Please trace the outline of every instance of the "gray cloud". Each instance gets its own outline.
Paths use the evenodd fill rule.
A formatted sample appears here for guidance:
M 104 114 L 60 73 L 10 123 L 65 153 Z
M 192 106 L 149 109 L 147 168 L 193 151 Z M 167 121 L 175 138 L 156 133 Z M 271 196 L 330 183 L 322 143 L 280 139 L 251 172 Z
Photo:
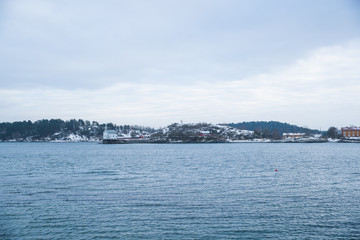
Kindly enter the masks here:
M 0 36 L 0 76 L 3 81 L 3 87 L 9 88 L 51 86 L 64 89 L 81 88 L 97 88 L 101 85 L 109 85 L 121 82 L 178 83 L 187 84 L 194 81 L 229 81 L 262 73 L 270 73 L 319 47 L 346 41 L 359 36 L 360 28 L 350 4 L 326 1 L 326 7 L 323 2 L 308 2 L 289 3 L 285 1 L 266 2 L 262 1 L 171 1 L 133 1 L 129 2 L 117 1 L 108 1 L 104 4 L 97 1 L 15 1 L 7 1 L 5 5 L 6 13 L 1 23 Z
M 2 1 L 0 8 L 0 104 L 3 121 L 48 118 L 79 118 L 120 123 L 159 126 L 182 120 L 189 122 L 205 121 L 212 122 L 233 122 L 247 120 L 279 120 L 317 128 L 321 126 L 355 124 L 360 114 L 349 110 L 357 106 L 360 55 L 358 9 L 354 8 L 351 1 L 304 1 L 298 2 L 278 1 L 127 1 L 38 1 Z
M 158 83 L 153 84 L 149 83 L 128 82 L 120 83 L 107 87 L 96 89 L 70 90 L 53 88 L 28 90 L 8 90 L 4 89 L 0 91 L 0 101 L 6 103 L 7 108 L 3 109 L 3 114 L 9 118 L 22 118 L 35 120 L 39 118 L 75 118 L 95 119 L 103 121 L 111 121 L 121 124 L 138 124 L 156 126 L 163 126 L 175 121 L 183 120 L 189 122 L 207 121 L 212 122 L 232 122 L 242 120 L 252 120 L 256 119 L 285 121 L 317 128 L 321 127 L 326 128 L 333 124 L 340 126 L 346 124 L 357 124 L 351 120 L 360 118 L 360 114 L 356 111 L 349 111 L 349 108 L 354 109 L 360 107 L 357 100 L 360 89 L 360 84 L 357 80 L 360 76 L 360 39 L 343 45 L 338 45 L 321 48 L 311 53 L 308 57 L 301 59 L 277 72 L 270 74 L 261 74 L 246 78 L 230 81 L 216 81 L 210 84 L 206 81 L 193 83 L 185 85 L 177 85 Z

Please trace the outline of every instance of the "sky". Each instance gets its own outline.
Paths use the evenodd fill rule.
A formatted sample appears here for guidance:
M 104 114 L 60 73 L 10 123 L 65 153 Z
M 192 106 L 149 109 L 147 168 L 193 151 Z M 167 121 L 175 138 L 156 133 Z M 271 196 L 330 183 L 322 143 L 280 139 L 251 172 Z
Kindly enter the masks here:
M 279 121 L 306 127 L 325 130 L 331 126 L 339 127 L 354 125 L 360 127 L 360 1 L 354 0 L 300 0 L 296 1 L 278 0 L 178 0 L 134 0 L 130 1 L 110 0 L 99 1 L 85 0 L 0 0 L 0 122 L 6 122 L 60 118 L 64 120 L 76 119 L 123 124 L 163 127 L 175 122 L 194 123 L 200 122 L 219 123 L 234 123 L 246 121 Z

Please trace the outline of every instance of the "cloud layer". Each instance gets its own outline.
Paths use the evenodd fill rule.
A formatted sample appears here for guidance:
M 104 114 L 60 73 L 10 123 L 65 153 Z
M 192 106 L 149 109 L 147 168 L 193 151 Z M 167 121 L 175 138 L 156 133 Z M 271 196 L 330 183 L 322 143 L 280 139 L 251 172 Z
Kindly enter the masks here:
M 77 89 L 71 90 L 54 88 L 22 90 L 4 89 L 0 90 L 0 97 L 2 112 L 9 119 L 30 119 L 35 120 L 41 118 L 80 118 L 103 121 L 110 121 L 120 124 L 138 124 L 158 127 L 181 121 L 188 122 L 197 122 L 204 121 L 217 123 L 222 122 L 232 122 L 252 120 L 276 120 L 299 124 L 314 128 L 326 128 L 332 125 L 339 126 L 346 124 L 357 124 L 351 120 L 360 118 L 358 95 L 360 90 L 360 40 L 354 40 L 343 45 L 337 45 L 320 48 L 291 64 L 282 66 L 279 70 L 270 74 L 260 74 L 245 78 L 229 81 L 197 81 L 187 84 L 127 82 L 102 87 L 98 89 Z
M 45 118 L 79 118 L 124 124 L 137 124 L 155 126 L 164 126 L 176 121 L 193 122 L 233 122 L 253 120 L 279 120 L 315 128 L 353 124 L 359 125 L 358 102 L 356 98 L 359 92 L 360 38 L 359 5 L 352 1 L 331 1 L 327 0 L 290 2 L 285 0 L 269 1 L 256 0 L 250 1 L 228 0 L 166 1 L 162 0 L 148 1 L 143 0 L 125 1 L 108 0 L 104 2 L 88 0 L 71 1 L 41 0 L 27 1 L 0 1 L 0 99 L 1 121 L 34 120 Z

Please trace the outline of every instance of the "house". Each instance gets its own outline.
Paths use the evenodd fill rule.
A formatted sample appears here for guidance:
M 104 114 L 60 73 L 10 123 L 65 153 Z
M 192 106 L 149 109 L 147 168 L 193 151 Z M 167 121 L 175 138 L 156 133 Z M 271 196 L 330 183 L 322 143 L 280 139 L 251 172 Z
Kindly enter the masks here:
M 211 135 L 210 131 L 200 131 L 199 136 L 211 136 Z
M 360 137 L 360 127 L 342 127 L 341 130 L 342 136 L 347 137 L 345 138 L 356 137 Z
M 304 133 L 283 133 L 283 139 L 296 139 L 304 137 L 306 134 Z
M 107 130 L 107 127 L 105 127 L 105 129 L 103 133 L 103 140 L 116 140 L 118 136 L 117 132 L 113 130 Z

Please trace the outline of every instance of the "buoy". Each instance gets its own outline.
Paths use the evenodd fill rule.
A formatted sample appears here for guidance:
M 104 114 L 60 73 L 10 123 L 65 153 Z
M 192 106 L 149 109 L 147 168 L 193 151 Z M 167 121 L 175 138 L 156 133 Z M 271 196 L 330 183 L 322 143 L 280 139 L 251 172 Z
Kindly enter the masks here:
M 275 169 L 276 172 L 279 170 Z

